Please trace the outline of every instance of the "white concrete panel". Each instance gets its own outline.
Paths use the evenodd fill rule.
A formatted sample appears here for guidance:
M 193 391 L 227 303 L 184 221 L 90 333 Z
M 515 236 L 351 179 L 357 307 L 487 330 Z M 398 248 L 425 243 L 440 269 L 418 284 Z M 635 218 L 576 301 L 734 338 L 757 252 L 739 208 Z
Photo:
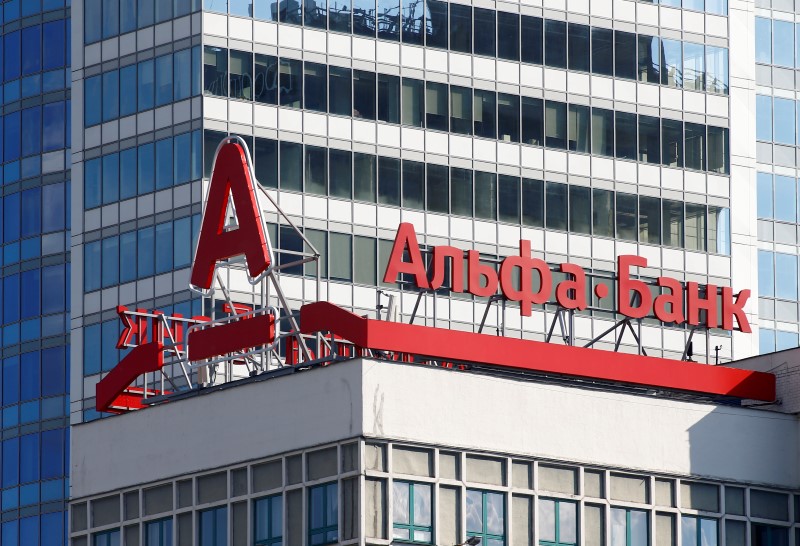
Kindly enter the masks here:
M 591 156 L 592 174 L 593 178 L 601 178 L 609 180 L 614 180 L 614 159 L 606 158 L 595 156 Z
M 411 68 L 424 69 L 424 49 L 421 47 L 407 45 L 403 44 L 401 47 L 401 62 L 403 66 Z
M 447 53 L 448 52 L 430 49 L 426 49 L 425 52 L 425 68 L 432 71 L 444 73 L 448 72 L 447 64 L 448 56 L 447 58 Z
M 269 128 L 273 128 L 277 129 L 278 107 L 273 106 L 254 105 L 254 124 L 259 127 Z
M 700 274 L 707 274 L 707 265 L 706 254 L 697 252 L 685 251 L 686 269 L 689 272 Z
M 591 157 L 588 155 L 577 154 L 573 153 L 568 155 L 569 169 L 569 173 L 582 176 L 591 176 Z
M 521 153 L 521 163 L 522 167 L 533 169 L 538 169 L 540 170 L 544 168 L 544 151 L 542 148 L 538 148 L 527 146 L 522 146 Z
M 340 201 L 331 199 L 328 206 L 329 212 L 329 220 L 347 223 L 352 223 L 352 212 L 351 203 L 348 201 Z
M 296 49 L 302 49 L 302 29 L 300 28 L 289 25 L 280 25 L 278 28 L 278 45 L 281 47 L 286 47 Z
M 255 20 L 254 23 L 254 41 L 257 42 L 273 45 L 277 45 L 278 42 L 277 37 L 278 28 L 276 23 L 264 22 Z
M 303 41 L 304 45 L 304 49 L 324 54 L 327 53 L 327 46 L 326 33 L 317 30 L 309 29 L 303 29 L 304 36 Z
M 214 97 L 204 97 L 203 100 L 204 116 L 208 118 L 220 120 L 227 120 L 227 115 L 228 111 L 227 106 L 227 100 Z M 140 120 L 140 127 L 143 114 L 139 114 Z
M 543 69 L 540 67 L 523 64 L 521 67 L 521 85 L 530 87 L 541 88 L 543 85 Z
M 516 166 L 520 165 L 520 152 L 521 146 L 517 144 L 511 144 L 503 142 L 499 142 L 497 146 L 498 163 Z
M 396 230 L 398 225 L 401 221 L 400 209 L 379 206 L 378 211 L 377 224 L 379 228 Z
M 278 117 L 279 127 L 281 130 L 292 131 L 298 133 L 302 133 L 302 111 L 282 108 L 278 110 Z
M 251 125 L 253 122 L 253 106 L 251 103 L 240 101 L 232 100 L 228 103 L 229 113 L 229 122 L 247 125 Z
M 729 116 L 729 99 L 725 96 L 706 94 L 706 109 L 708 115 L 726 118 Z
M 228 33 L 227 17 L 224 15 L 208 12 L 203 12 L 203 32 L 207 34 L 226 37 Z
M 468 241 L 472 241 L 473 235 L 473 222 L 471 219 L 455 217 L 450 217 L 450 236 L 455 239 L 459 239 Z
M 429 131 L 426 133 L 425 144 L 426 152 L 441 155 L 448 155 L 448 134 L 434 131 Z
M 517 85 L 520 83 L 520 64 L 501 60 L 497 60 L 497 81 Z
M 353 203 L 353 221 L 357 224 L 372 227 L 377 226 L 377 207 L 374 205 L 369 205 L 361 203 Z
M 396 65 L 400 65 L 400 45 L 395 43 L 390 43 L 382 41 L 377 41 L 377 48 L 376 52 L 377 58 L 381 63 Z
M 497 241 L 496 224 L 475 220 L 474 223 L 474 235 L 475 241 L 490 244 L 496 244 Z
M 705 17 L 703 13 L 689 10 L 683 10 L 683 28 L 685 32 L 689 32 L 701 35 L 705 33 Z
M 479 161 L 496 162 L 496 142 L 476 138 L 473 141 L 474 158 Z
M 377 123 L 377 141 L 379 145 L 399 148 L 401 141 L 400 137 L 401 133 L 399 126 Z
M 328 216 L 327 211 L 327 200 L 324 198 L 307 195 L 304 198 L 304 216 L 306 217 L 322 219 L 327 219 Z
M 661 96 L 661 107 L 679 111 L 682 109 L 682 91 L 678 89 L 663 87 L 660 88 Z
M 663 6 L 660 9 L 660 20 L 662 26 L 676 30 L 681 30 L 681 11 L 682 10 Z
M 468 55 L 456 53 L 450 53 L 449 58 L 450 74 L 459 75 L 466 77 L 472 77 L 472 58 Z
M 304 112 L 304 118 L 303 125 L 305 133 L 323 136 L 327 136 L 327 116 L 321 114 L 309 112 Z
M 566 71 L 546 68 L 544 70 L 544 85 L 546 89 L 550 90 L 566 92 L 567 90 Z
M 338 138 L 344 140 L 350 140 L 351 138 L 352 127 L 350 118 L 345 118 L 333 116 L 328 116 L 328 124 L 329 136 L 332 138 Z
M 447 217 L 442 215 L 430 213 L 426 215 L 426 233 L 429 235 L 444 237 L 448 236 L 449 229 Z
M 238 17 L 229 17 L 228 22 L 228 38 L 249 42 L 252 41 L 253 27 L 253 20 L 248 18 L 247 19 Z
M 684 104 L 684 109 L 687 111 L 701 114 L 705 113 L 706 101 L 706 97 L 704 93 L 689 91 L 685 91 L 683 96 Z
M 466 158 L 472 158 L 472 146 L 473 142 L 471 138 L 457 135 L 450 134 L 449 137 L 449 148 L 451 156 Z
M 544 150 L 544 161 L 546 170 L 556 172 L 567 173 L 567 153 L 554 150 Z
M 610 100 L 614 100 L 614 92 L 613 79 L 607 77 L 595 76 L 591 76 L 591 88 L 593 97 L 602 98 Z
M 637 182 L 638 163 L 632 161 L 616 160 L 615 163 L 616 180 L 622 182 L 626 182 L 634 184 Z
M 420 151 L 424 151 L 425 139 L 425 132 L 422 130 L 405 127 L 401 127 L 401 140 L 403 148 Z
M 374 62 L 376 58 L 375 55 L 376 49 L 374 40 L 369 40 L 357 37 L 352 37 L 353 58 Z
M 569 236 L 569 252 L 570 256 L 591 257 L 591 238 L 586 236 L 571 234 Z

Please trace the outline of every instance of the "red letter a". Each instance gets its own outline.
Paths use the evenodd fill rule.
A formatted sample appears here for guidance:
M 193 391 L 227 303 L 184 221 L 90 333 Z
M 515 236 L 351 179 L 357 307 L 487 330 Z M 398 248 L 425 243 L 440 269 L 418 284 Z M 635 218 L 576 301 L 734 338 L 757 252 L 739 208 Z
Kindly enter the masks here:
M 252 181 L 244 150 L 238 143 L 227 143 L 219 150 L 212 175 L 191 277 L 192 286 L 204 289 L 211 289 L 215 268 L 218 261 L 241 255 L 245 256 L 250 276 L 254 278 L 266 270 L 270 263 L 266 239 L 262 226 Z M 229 194 L 232 196 L 239 227 L 233 230 L 225 231 L 225 225 Z

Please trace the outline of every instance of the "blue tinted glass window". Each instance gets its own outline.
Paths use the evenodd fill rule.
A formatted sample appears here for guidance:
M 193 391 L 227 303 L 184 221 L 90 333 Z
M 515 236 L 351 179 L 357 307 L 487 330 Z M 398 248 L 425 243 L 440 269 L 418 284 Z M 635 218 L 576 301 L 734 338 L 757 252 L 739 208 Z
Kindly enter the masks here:
M 100 341 L 101 331 L 99 323 L 83 327 L 83 365 L 84 375 L 92 375 L 100 372 Z
M 84 30 L 85 42 L 88 44 L 96 42 L 100 40 L 102 35 L 102 15 L 101 0 L 84 0 Z
M 756 136 L 758 140 L 765 141 L 772 141 L 772 97 L 769 96 L 757 95 L 756 110 Z
M 143 28 L 152 25 L 155 19 L 155 10 L 154 6 L 155 0 L 138 0 L 138 28 Z
M 94 241 L 84 245 L 84 291 L 89 292 L 101 288 L 101 245 L 100 241 Z
M 15 160 L 20 157 L 20 113 L 19 111 L 7 114 L 4 118 L 4 159 L 6 162 Z
M 50 184 L 42 187 L 42 232 L 45 233 L 64 229 L 65 223 L 65 201 L 64 182 L 54 184 Z
M 25 271 L 20 274 L 21 286 L 21 318 L 24 319 L 30 318 L 41 314 L 40 295 L 40 284 L 41 278 L 39 269 L 34 269 Z
M 42 69 L 46 71 L 65 66 L 65 54 L 66 50 L 70 45 L 66 43 L 65 32 L 65 21 L 63 19 L 43 24 L 43 58 Z
M 13 439 L 4 440 L 2 444 L 2 464 L 3 468 L 2 475 L 2 484 L 4 488 L 19 484 L 19 438 L 11 438 Z M 4 361 L 4 377 L 5 375 L 5 365 L 8 361 Z
M 23 353 L 20 358 L 20 365 L 21 385 L 20 389 L 21 395 L 21 401 L 36 399 L 40 397 L 40 368 L 39 351 Z
M 135 64 L 121 68 L 119 72 L 120 76 L 120 115 L 125 116 L 133 114 L 137 112 L 137 67 Z
M 16 31 L 5 35 L 4 40 L 4 80 L 9 81 L 20 77 L 21 68 L 20 64 L 21 60 L 20 51 L 20 32 Z
M 55 265 L 42 268 L 42 314 L 48 314 L 58 312 L 63 312 L 65 309 L 65 272 L 64 265 Z
M 773 20 L 773 63 L 781 66 L 790 67 L 794 67 L 794 53 L 795 49 L 794 40 L 794 23 L 780 20 Z
M 101 159 L 97 158 L 84 162 L 84 208 L 89 209 L 101 205 L 102 187 L 102 168 Z
M 21 128 L 21 138 L 22 136 L 21 148 L 22 156 L 25 157 L 40 153 L 41 149 L 41 107 L 37 107 L 29 108 L 22 111 Z
M 40 451 L 39 438 L 39 434 L 31 434 L 20 437 L 20 460 L 21 464 L 20 471 L 20 482 L 25 483 L 37 480 L 39 479 Z
M 794 348 L 798 346 L 798 335 L 796 332 L 776 331 L 776 350 L 779 351 Z
M 148 227 L 138 230 L 138 259 L 137 263 L 138 269 L 138 274 L 139 278 L 150 276 L 154 275 L 154 227 Z
M 192 10 L 192 0 L 175 0 L 174 9 L 174 17 L 180 17 L 189 14 Z M 197 4 L 199 7 L 199 0 L 194 0 Z
M 102 85 L 101 76 L 95 76 L 84 80 L 84 109 L 85 126 L 89 127 L 100 123 L 102 111 L 101 106 L 101 97 Z
M 20 193 L 5 196 L 3 203 L 4 219 L 4 241 L 9 242 L 14 241 L 20 238 Z
M 176 101 L 188 98 L 191 94 L 191 49 L 186 49 L 174 53 L 174 98 Z
M 172 55 L 168 54 L 157 58 L 155 62 L 156 78 L 156 106 L 161 106 L 169 103 L 173 101 L 172 84 L 173 73 L 172 62 Z
M 66 393 L 66 378 L 67 374 L 65 354 L 65 346 L 42 350 L 42 382 L 41 389 L 43 397 Z
M 200 546 L 219 546 L 227 544 L 227 507 L 222 507 L 201 511 L 199 514 L 199 542 Z
M 773 257 L 773 253 L 767 251 L 759 250 L 758 253 L 758 288 L 759 296 L 764 297 L 774 297 L 775 291 L 774 274 Z
M 34 74 L 41 71 L 42 67 L 41 59 L 42 55 L 41 27 L 37 25 L 25 28 L 21 32 L 21 61 L 22 75 Z
M 126 33 L 135 30 L 137 25 L 136 0 L 120 0 L 120 33 Z
M 192 95 L 199 95 L 201 92 L 202 84 L 201 79 L 202 69 L 201 46 L 196 46 L 192 48 Z
M 20 544 L 39 544 L 39 516 L 29 516 L 31 517 L 24 518 L 20 520 Z M 38 462 L 38 453 L 37 455 L 37 464 Z M 37 447 L 38 449 L 38 442 Z
M 103 100 L 102 104 L 103 116 L 103 121 L 108 121 L 119 117 L 119 73 L 115 70 L 103 74 Z
M 153 143 L 142 145 L 138 147 L 138 192 L 140 195 L 145 193 L 152 192 L 154 188 L 155 147 Z
M 228 9 L 227 4 L 227 0 L 204 0 L 203 3 L 204 10 L 222 13 L 227 13 Z
M 171 138 L 167 138 L 156 142 L 156 184 L 155 186 L 157 190 L 170 187 L 173 183 L 173 143 Z
M 41 188 L 32 188 L 21 193 L 21 237 L 26 237 L 41 234 Z
M 156 274 L 160 274 L 172 270 L 173 262 L 173 249 L 172 222 L 167 222 L 156 225 L 155 230 L 156 260 Z
M 755 34 L 756 62 L 770 64 L 771 62 L 771 47 L 772 43 L 771 32 L 771 23 L 770 19 L 760 17 L 756 17 L 755 26 Z
M 65 134 L 66 130 L 65 123 L 65 102 L 56 102 L 43 105 L 42 150 L 46 152 L 61 149 L 65 147 Z
M 20 544 L 19 539 L 19 522 L 15 520 L 9 521 L 2 524 L 2 544 Z
M 64 540 L 64 525 L 65 513 L 60 512 L 54 513 L 41 514 L 41 542 L 40 546 L 59 546 L 63 544 Z
M 797 256 L 779 253 L 775 253 L 775 268 L 776 278 L 775 283 L 776 297 L 796 301 L 798 294 L 798 269 Z
M 120 234 L 120 282 L 129 282 L 136 279 L 137 269 L 137 256 L 136 252 L 137 236 L 136 231 Z
M 172 546 L 172 531 L 173 525 L 172 518 L 169 518 L 150 522 L 145 524 L 145 540 L 144 542 L 146 546 Z
M 192 170 L 191 179 L 196 180 L 201 178 L 203 164 L 202 141 L 202 135 L 201 131 L 194 131 L 192 134 L 192 153 L 191 158 Z
M 116 343 L 119 332 L 119 325 L 117 320 L 112 320 L 102 323 L 101 330 L 102 339 L 101 350 L 101 357 L 102 371 L 109 371 L 115 367 L 119 361 L 119 352 L 116 348 Z
M 137 190 L 137 148 L 133 147 L 120 152 L 120 199 L 127 199 L 136 196 Z
M 109 237 L 102 240 L 102 287 L 109 287 L 118 284 L 119 272 L 119 249 L 117 237 Z
M 172 18 L 173 8 L 173 2 L 156 1 L 155 5 L 156 9 L 156 22 L 160 22 L 165 21 Z
M 175 184 L 177 185 L 185 183 L 191 180 L 191 162 L 185 159 L 191 157 L 191 133 L 184 133 L 174 137 L 174 155 L 177 160 L 174 163 L 174 170 Z
M 108 1 L 103 3 L 102 17 L 103 23 L 103 28 L 102 30 L 103 38 L 108 38 L 119 34 L 119 4 L 118 0 Z
M 65 446 L 63 429 L 55 429 L 41 432 L 41 439 L 42 448 L 41 461 L 41 480 L 52 478 L 60 477 L 64 475 L 64 450 Z
M 20 317 L 19 295 L 20 287 L 18 274 L 6 275 L 3 279 L 3 291 L 4 295 L 3 302 L 3 322 L 7 324 L 18 321 Z
M 775 176 L 775 219 L 786 221 L 795 222 L 797 217 L 796 212 L 797 200 L 796 181 L 793 177 L 779 176 Z
M 152 109 L 155 103 L 155 84 L 154 61 L 150 60 L 139 63 L 138 68 L 138 109 L 140 112 L 145 110 Z
M 774 141 L 781 144 L 794 145 L 795 141 L 795 101 L 783 98 L 775 97 L 773 103 L 773 113 L 774 119 L 773 123 L 774 131 Z
M 191 255 L 192 251 L 191 240 L 191 218 L 186 217 L 175 221 L 174 224 L 174 266 L 176 269 L 189 266 L 191 263 Z
M 103 156 L 102 161 L 103 165 L 102 200 L 104 205 L 119 200 L 119 154 L 115 153 Z

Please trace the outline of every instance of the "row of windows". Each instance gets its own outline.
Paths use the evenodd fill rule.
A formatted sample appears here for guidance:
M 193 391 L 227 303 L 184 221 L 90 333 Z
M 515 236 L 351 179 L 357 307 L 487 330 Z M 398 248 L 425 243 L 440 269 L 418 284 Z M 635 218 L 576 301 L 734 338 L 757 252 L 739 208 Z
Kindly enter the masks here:
M 10 243 L 27 238 L 53 232 L 62 231 L 70 225 L 71 208 L 69 182 L 60 182 L 5 195 L 0 200 L 0 216 L 2 220 L 0 224 L 0 239 L 4 243 Z
M 17 170 L 17 178 L 39 175 L 41 160 L 25 161 L 25 158 L 70 147 L 70 138 L 71 100 L 50 103 L 4 114 L 0 120 L 0 148 L 2 148 L 2 162 L 9 163 L 23 159 L 22 163 L 15 168 L 7 164 L 4 168 L 7 183 L 13 179 L 11 171 Z
M 581 186 L 576 186 L 460 168 L 286 142 L 255 138 L 252 146 L 255 175 L 264 186 L 420 210 L 560 230 L 724 254 L 729 253 L 729 210 L 721 207 L 700 205 Z M 206 132 L 206 168 L 208 177 L 215 148 L 211 145 L 224 137 L 221 133 Z
M 68 542 L 66 537 L 68 530 L 65 524 L 66 512 L 51 512 L 8 521 L 2 524 L 2 544 L 25 544 L 45 546 L 62 546 Z
M 756 95 L 756 134 L 757 140 L 793 146 L 800 145 L 800 135 L 797 130 L 800 125 L 800 108 L 796 107 L 796 100 L 766 95 Z
M 327 113 L 501 140 L 669 166 L 727 174 L 729 170 L 729 134 L 727 128 L 711 126 L 560 102 L 363 71 L 233 50 L 224 49 L 206 46 L 204 55 L 205 93 Z
M 199 231 L 199 215 L 161 223 L 84 244 L 84 291 L 89 292 L 182 268 L 190 266 L 196 235 Z
M 89 44 L 118 35 L 170 20 L 174 17 L 180 17 L 200 10 L 200 0 L 84 0 L 84 33 L 85 43 Z
M 2 442 L 2 485 L 3 489 L 31 482 L 61 477 L 65 475 L 65 470 L 68 466 L 65 460 L 68 456 L 65 449 L 65 429 L 54 429 L 7 439 Z
M 785 300 L 798 301 L 798 256 L 793 254 L 775 253 L 763 250 L 758 250 L 758 267 L 759 271 L 758 282 L 758 293 L 760 297 L 774 297 Z
M 130 65 L 92 77 L 84 79 L 84 125 L 88 127 L 172 103 L 200 93 L 200 47 L 182 50 Z
M 4 24 L 20 18 L 65 7 L 71 6 L 71 0 L 8 0 L 0 6 L 0 19 Z
M 355 0 L 351 6 L 333 1 L 317 0 L 296 1 L 252 0 L 205 0 L 205 9 L 235 15 L 304 26 L 412 44 L 511 60 L 542 64 L 562 68 L 567 66 L 567 33 L 565 21 L 545 20 L 543 33 L 542 19 L 515 13 L 478 8 L 436 0 L 417 1 L 409 0 Z M 629 63 L 617 77 L 635 79 L 636 51 L 618 48 L 637 42 L 635 34 L 616 32 L 624 37 L 616 46 L 618 65 Z M 598 51 L 608 55 L 608 59 L 599 60 L 600 67 L 597 73 L 611 75 L 614 51 L 612 30 L 592 29 L 601 31 Z M 574 27 L 578 38 L 569 44 L 576 59 L 584 55 L 588 60 L 590 26 L 570 23 L 570 33 Z M 708 3 L 720 7 L 726 0 L 713 0 Z M 590 71 L 587 64 L 574 66 L 578 70 Z M 702 1 L 684 0 L 684 2 L 702 5 Z M 555 49 L 563 45 L 564 49 L 560 52 Z
M 84 207 L 88 209 L 126 199 L 200 179 L 202 175 L 202 142 L 200 130 L 170 137 L 85 161 L 84 166 Z
M 800 337 L 797 332 L 783 331 L 759 327 L 759 354 L 764 354 L 795 348 L 800 344 Z
M 128 352 L 116 350 L 116 341 L 119 337 L 120 329 L 118 318 L 104 322 L 87 325 L 83 327 L 83 372 L 86 376 L 109 371 L 118 364 L 121 358 Z M 160 306 L 159 310 L 168 315 L 179 314 L 185 317 L 204 315 L 201 298 L 177 303 L 171 306 Z
M 798 221 L 798 193 L 797 178 L 760 172 L 757 175 L 757 217 L 795 223 Z
M 68 19 L 61 19 L 38 25 L 28 26 L 20 30 L 4 34 L 0 40 L 0 49 L 3 61 L 3 83 L 41 72 L 65 67 L 70 65 L 70 50 L 65 45 L 70 43 L 71 30 Z
M 30 319 L 34 319 L 42 315 L 50 315 L 56 313 L 63 313 L 69 309 L 69 291 L 70 269 L 68 264 L 60 264 L 4 275 L 0 288 L 0 299 L 2 299 L 3 323 L 7 325 L 20 321 L 26 322 Z
M 755 50 L 756 62 L 792 68 L 800 65 L 800 26 L 791 21 L 776 20 L 760 17 L 755 17 Z

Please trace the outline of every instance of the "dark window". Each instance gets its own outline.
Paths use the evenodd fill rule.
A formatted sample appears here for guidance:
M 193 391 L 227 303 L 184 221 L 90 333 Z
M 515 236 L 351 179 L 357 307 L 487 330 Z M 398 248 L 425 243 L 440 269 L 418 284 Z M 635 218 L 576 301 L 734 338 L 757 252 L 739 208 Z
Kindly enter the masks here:
M 277 57 L 257 54 L 255 56 L 255 80 L 254 84 L 255 90 L 255 101 L 267 104 L 277 104 L 278 100 L 279 71 Z
M 338 490 L 336 482 L 310 488 L 308 493 L 309 503 L 309 546 L 316 546 L 335 543 L 338 539 Z
M 476 31 L 474 34 L 474 54 L 492 57 L 496 57 L 496 29 L 497 27 L 495 11 L 476 7 L 474 11 L 474 27 Z
M 472 53 L 472 6 L 453 3 L 450 6 L 450 50 L 467 53 Z
M 639 150 L 638 159 L 642 162 L 654 164 L 660 164 L 660 155 L 661 149 L 660 138 L 661 134 L 660 129 L 660 121 L 658 117 L 643 116 L 639 116 L 638 126 L 639 132 Z
M 402 124 L 417 127 L 424 127 L 425 104 L 424 97 L 424 82 L 416 79 L 402 78 L 402 104 L 401 106 Z
M 388 123 L 399 124 L 400 120 L 400 77 L 391 75 L 382 74 L 378 74 L 378 119 Z
M 400 206 L 400 160 L 395 158 L 383 157 L 378 157 L 378 203 L 397 206 Z
M 568 111 L 568 137 L 569 139 L 568 146 L 571 151 L 590 153 L 590 141 L 591 137 L 590 130 L 590 110 L 588 106 L 583 106 L 570 103 Z
M 640 196 L 639 201 L 639 239 L 641 243 L 657 244 L 661 244 L 660 229 L 661 231 L 661 200 L 654 197 Z
M 520 181 L 519 177 L 503 175 L 499 175 L 498 180 L 498 197 L 499 219 L 500 221 L 518 224 L 520 221 Z
M 522 142 L 525 144 L 531 144 L 541 146 L 544 144 L 544 111 L 543 100 L 524 96 L 523 95 L 521 103 L 522 127 Z
M 291 59 L 281 58 L 279 64 L 279 71 L 280 75 L 279 84 L 279 95 L 280 105 L 298 108 L 302 108 L 302 61 Z
M 614 192 L 595 188 L 592 191 L 593 204 L 592 202 L 592 224 L 593 232 L 594 236 L 614 237 L 615 216 L 614 212 L 615 208 L 614 197 Z
M 548 229 L 567 230 L 568 209 L 567 208 L 567 190 L 568 186 L 565 184 L 547 181 L 546 184 L 546 220 L 545 227 Z
M 424 185 L 425 167 L 424 163 L 407 160 L 402 160 L 402 184 L 403 206 L 409 208 L 424 210 Z
M 304 107 L 309 110 L 313 110 L 321 112 L 327 112 L 327 69 L 326 65 L 316 63 L 304 62 L 304 80 L 303 85 L 305 94 L 304 99 Z
M 351 33 L 351 19 L 350 2 L 331 2 L 328 8 L 329 28 L 332 31 L 347 33 Z M 273 21 L 275 18 L 273 14 Z
M 613 30 L 594 27 L 591 30 L 592 68 L 592 73 L 601 75 L 610 76 L 614 76 L 613 67 L 613 56 L 614 52 L 613 47 Z
M 400 37 L 400 0 L 378 0 L 378 8 L 377 27 L 379 39 L 398 41 Z
M 534 64 L 543 64 L 543 21 L 541 18 L 522 15 L 521 36 L 522 34 L 521 53 L 521 58 L 523 62 Z
M 350 199 L 352 198 L 352 185 L 353 163 L 351 152 L 342 150 L 330 149 L 330 195 Z
M 430 82 L 426 82 L 426 128 L 443 131 L 448 131 L 449 124 L 448 107 L 448 86 L 445 84 Z
M 451 198 L 451 214 L 471 217 L 473 214 L 473 191 L 472 170 L 453 167 L 450 172 Z
M 705 155 L 705 136 L 706 126 L 692 123 L 685 123 L 685 167 L 688 169 L 705 170 L 706 166 Z
M 402 5 L 402 41 L 406 43 L 413 44 L 422 45 L 424 36 L 425 22 L 424 16 L 425 6 L 425 2 L 404 2 Z
M 708 171 L 724 174 L 730 174 L 729 155 L 729 133 L 728 128 L 708 126 L 707 130 L 708 134 L 707 148 L 708 152 Z
M 368 72 L 357 70 L 353 71 L 353 117 L 374 120 L 376 119 L 376 74 L 373 72 Z
M 228 74 L 227 57 L 228 53 L 227 49 L 220 48 L 209 46 L 205 46 L 204 53 L 204 89 L 206 94 L 226 97 L 228 94 L 227 86 Z M 140 90 L 142 85 L 142 65 L 145 63 L 139 63 Z M 139 106 L 140 111 L 149 108 L 144 106 L 140 97 Z
M 616 111 L 615 115 L 616 121 L 615 125 L 616 137 L 616 158 L 625 159 L 635 160 L 637 152 L 637 137 L 636 114 Z
M 305 0 L 303 14 L 305 26 L 324 29 L 327 27 L 327 8 L 325 0 Z
M 683 165 L 683 131 L 682 122 L 677 120 L 662 119 L 662 164 L 668 166 L 681 168 Z
M 278 18 L 281 22 L 301 25 L 302 17 L 302 6 L 299 0 L 276 0 L 276 6 L 278 13 Z
M 585 25 L 569 23 L 568 28 L 568 66 L 570 70 L 584 71 L 587 72 L 590 70 L 590 27 Z
M 447 49 L 448 45 L 448 2 L 441 0 L 426 0 L 428 9 L 426 21 L 426 46 Z
M 269 546 L 282 544 L 283 532 L 283 510 L 282 495 L 278 494 L 265 498 L 254 500 L 254 538 L 256 546 Z
M 519 142 L 520 107 L 518 95 L 511 95 L 499 93 L 497 98 L 498 104 L 498 139 L 510 142 Z
M 350 68 L 345 68 L 329 66 L 329 90 L 330 96 L 329 105 L 330 113 L 339 115 L 348 116 L 352 116 L 352 74 Z
M 303 185 L 303 148 L 302 144 L 280 141 L 280 187 L 283 189 L 302 191 Z
M 471 134 L 473 126 L 472 113 L 473 115 L 472 94 L 472 89 L 465 87 L 450 86 L 450 115 L 451 113 L 450 128 L 451 132 L 465 134 Z
M 640 35 L 638 37 L 638 80 L 644 82 L 658 84 L 660 83 L 660 56 L 659 37 Z
M 591 192 L 590 188 L 581 186 L 569 185 L 569 220 L 570 232 L 591 234 Z
M 497 174 L 491 173 L 476 171 L 474 174 L 475 196 L 475 217 L 480 219 L 497 220 Z
M 230 55 L 229 79 L 230 93 L 231 98 L 235 98 L 249 100 L 253 100 L 253 54 L 246 52 L 231 50 Z M 164 99 L 170 93 L 164 92 Z M 173 99 L 170 95 L 168 103 Z
M 567 132 L 566 128 L 567 122 L 567 108 L 565 103 L 550 101 L 545 101 L 545 146 L 550 148 L 563 149 L 567 149 Z
M 376 33 L 376 22 L 375 18 L 376 12 L 376 7 L 375 0 L 353 0 L 353 34 L 371 37 L 375 37 Z
M 616 193 L 616 230 L 618 238 L 634 241 L 637 241 L 637 220 L 638 216 L 637 205 L 637 196 L 632 194 Z
M 377 182 L 377 158 L 373 155 L 361 153 L 354 153 L 354 193 L 355 199 L 364 201 L 375 202 Z
M 304 191 L 317 194 L 327 195 L 327 149 L 322 147 L 310 146 L 305 146 L 304 160 L 305 182 Z
M 637 57 L 636 34 L 619 31 L 615 31 L 614 35 L 615 41 L 615 76 L 619 78 L 636 79 Z
M 449 200 L 448 167 L 443 165 L 427 164 L 427 177 L 426 181 L 427 195 L 427 209 L 432 212 L 449 213 Z
M 228 544 L 227 511 L 227 507 L 223 506 L 202 511 L 198 513 L 199 525 L 199 546 L 222 546 Z
M 533 227 L 542 227 L 544 216 L 544 186 L 543 181 L 539 180 L 522 178 L 522 224 Z
M 558 68 L 566 68 L 567 64 L 567 30 L 566 23 L 562 21 L 546 19 L 544 23 L 545 65 Z
M 520 57 L 520 17 L 518 14 L 502 11 L 497 11 L 497 56 L 502 59 L 506 59 L 514 61 L 519 61 Z
M 255 138 L 254 151 L 253 157 L 255 165 L 254 167 L 257 180 L 262 186 L 275 188 L 278 187 L 278 145 L 277 141 L 269 139 Z
M 474 91 L 474 134 L 479 137 L 496 139 L 496 92 L 476 89 Z

